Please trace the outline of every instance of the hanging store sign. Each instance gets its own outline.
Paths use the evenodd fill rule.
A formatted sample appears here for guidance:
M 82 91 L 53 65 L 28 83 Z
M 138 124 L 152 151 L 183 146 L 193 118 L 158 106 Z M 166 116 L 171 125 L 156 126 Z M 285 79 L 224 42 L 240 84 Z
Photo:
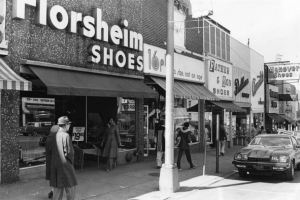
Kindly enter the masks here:
M 13 0 L 13 13 L 12 15 L 13 19 L 17 19 L 21 20 L 25 19 L 25 6 L 31 6 L 36 8 L 36 18 L 35 20 L 37 25 L 48 25 L 53 28 L 59 30 L 65 30 L 69 33 L 79 35 L 86 38 L 91 38 L 97 41 L 109 42 L 110 44 L 120 46 L 138 51 L 143 51 L 143 36 L 139 33 L 127 29 L 129 24 L 127 20 L 122 20 L 119 25 L 108 26 L 107 22 L 103 21 L 102 14 L 102 10 L 98 8 L 94 8 L 91 16 L 83 16 L 83 14 L 73 11 L 68 11 L 58 4 L 51 7 L 47 8 L 47 0 Z M 141 71 L 143 70 L 143 58 L 141 55 L 137 55 L 133 52 L 129 53 L 125 53 L 124 51 L 107 48 L 102 45 L 93 44 L 88 49 L 88 54 L 87 58 L 88 62 L 93 63 L 124 68 Z
M 260 73 L 257 77 L 258 80 L 255 79 L 257 78 L 253 78 L 252 83 L 252 95 L 255 96 L 257 91 L 262 84 L 264 80 L 264 76 L 263 71 L 260 71 Z
M 299 80 L 300 70 L 300 64 L 293 64 L 287 63 L 289 64 L 273 65 L 267 65 L 268 67 L 268 73 L 269 71 L 268 77 L 269 81 L 280 80 Z
M 183 80 L 196 82 L 203 83 L 205 82 L 204 75 L 204 65 L 203 61 L 192 58 L 175 53 L 174 56 L 174 78 Z M 161 48 L 146 44 L 144 44 L 144 73 L 147 74 L 157 75 L 159 76 L 166 77 L 166 50 Z
M 278 98 L 278 87 L 268 84 L 266 84 L 266 105 L 267 113 L 279 113 Z
M 232 87 L 232 67 L 233 66 L 228 63 L 219 60 L 213 59 L 215 58 L 210 57 L 208 69 L 208 84 L 209 82 L 208 87 L 210 91 L 211 91 L 217 96 L 221 98 L 230 98 L 230 100 L 233 96 Z

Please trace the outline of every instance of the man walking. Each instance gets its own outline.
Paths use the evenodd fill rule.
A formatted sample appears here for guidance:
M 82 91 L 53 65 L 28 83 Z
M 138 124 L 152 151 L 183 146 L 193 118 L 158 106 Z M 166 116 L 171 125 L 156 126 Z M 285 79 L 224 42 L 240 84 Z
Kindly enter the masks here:
M 220 155 L 223 156 L 225 155 L 225 145 L 227 140 L 227 136 L 226 131 L 224 127 L 223 122 L 221 122 L 220 125 L 219 139 L 220 145 Z
M 180 149 L 179 150 L 177 160 L 177 164 L 178 170 L 181 170 L 181 165 L 180 163 L 183 152 L 184 150 L 187 159 L 190 165 L 190 169 L 194 169 L 198 166 L 192 163 L 190 149 L 190 145 L 192 144 L 190 136 L 191 132 L 189 128 L 189 122 L 185 122 L 183 127 L 180 129 L 176 139 L 177 141 L 175 145 L 176 146 Z
M 69 128 L 71 123 L 67 116 L 62 116 L 58 120 L 59 129 L 57 133 L 53 135 L 52 157 L 51 164 L 50 184 L 53 188 L 53 200 L 62 200 L 63 196 L 63 191 L 66 190 L 67 200 L 75 200 L 75 186 L 77 185 L 77 181 L 73 165 L 74 161 L 74 150 L 72 144 L 71 138 L 67 132 Z

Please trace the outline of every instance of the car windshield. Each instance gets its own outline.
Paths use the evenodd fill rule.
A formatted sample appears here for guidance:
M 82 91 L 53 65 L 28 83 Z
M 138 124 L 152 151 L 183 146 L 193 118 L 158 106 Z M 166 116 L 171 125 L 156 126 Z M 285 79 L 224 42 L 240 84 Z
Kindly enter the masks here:
M 271 146 L 285 146 L 292 147 L 291 141 L 289 137 L 256 137 L 251 141 L 250 145 L 254 145 Z

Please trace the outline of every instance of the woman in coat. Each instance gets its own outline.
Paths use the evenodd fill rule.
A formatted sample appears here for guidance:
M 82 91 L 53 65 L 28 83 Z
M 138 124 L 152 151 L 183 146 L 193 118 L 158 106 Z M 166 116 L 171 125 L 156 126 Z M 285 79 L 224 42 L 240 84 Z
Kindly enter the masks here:
M 58 132 L 59 127 L 58 125 L 54 125 L 53 127 L 52 125 L 49 135 L 47 137 L 45 146 L 46 160 L 46 180 L 50 180 L 51 170 L 51 162 L 52 156 L 51 157 L 52 152 L 52 149 L 53 135 Z M 53 196 L 53 187 L 51 191 L 48 195 L 48 198 L 52 198 Z
M 108 120 L 108 124 L 105 131 L 104 137 L 101 143 L 101 146 L 105 145 L 102 155 L 102 156 L 107 158 L 107 165 L 106 170 L 108 173 L 111 169 L 112 170 L 113 165 L 116 165 L 116 163 L 114 163 L 114 160 L 117 160 L 118 154 L 118 145 L 121 146 L 121 140 L 119 134 L 119 130 L 117 125 L 112 117 L 111 116 Z

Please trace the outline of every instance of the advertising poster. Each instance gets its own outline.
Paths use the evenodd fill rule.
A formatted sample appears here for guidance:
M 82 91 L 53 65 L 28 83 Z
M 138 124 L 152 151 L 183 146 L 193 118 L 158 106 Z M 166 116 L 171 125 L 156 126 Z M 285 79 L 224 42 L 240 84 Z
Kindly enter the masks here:
M 84 135 L 85 127 L 73 127 L 72 141 L 84 141 Z

